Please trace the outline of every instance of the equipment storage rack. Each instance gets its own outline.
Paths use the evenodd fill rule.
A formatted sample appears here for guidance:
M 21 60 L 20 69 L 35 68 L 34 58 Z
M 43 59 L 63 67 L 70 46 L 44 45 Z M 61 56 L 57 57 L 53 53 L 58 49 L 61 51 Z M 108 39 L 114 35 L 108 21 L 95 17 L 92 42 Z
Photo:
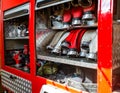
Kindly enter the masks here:
M 119 83 L 120 83 L 119 79 L 120 72 L 119 57 L 120 53 L 119 46 L 120 41 L 119 38 L 119 5 L 119 0 L 11 0 L 1 0 L 0 25 L 0 42 L 1 44 L 0 49 L 1 63 L 2 61 L 1 77 L 2 85 L 5 91 L 9 92 L 18 93 L 111 93 L 114 91 L 120 90 Z M 87 56 L 81 57 L 80 58 L 80 54 L 85 48 L 88 54 L 90 53 L 90 42 L 95 38 L 91 37 L 91 41 L 84 44 L 89 44 L 89 48 L 81 44 L 83 36 L 87 31 L 89 36 L 95 33 L 96 40 L 93 45 L 93 50 L 98 49 L 95 53 L 97 57 L 91 58 Z M 66 48 L 63 43 L 66 39 L 65 39 L 61 42 L 60 41 L 63 35 L 67 37 L 71 34 L 72 30 L 74 34 L 81 31 L 81 32 L 78 36 L 82 35 L 82 38 L 79 38 L 75 47 L 77 46 L 76 50 L 72 49 L 70 46 Z M 76 42 L 77 36 L 74 35 L 69 38 L 72 38 L 71 45 Z M 55 51 L 54 49 L 57 45 L 57 40 L 61 43 L 60 49 Z M 84 17 L 87 13 L 93 16 L 89 19 Z M 69 20 L 68 25 L 66 20 L 66 16 Z M 50 45 L 51 41 L 54 46 L 53 48 Z M 79 18 L 81 23 L 77 24 L 78 20 Z M 79 13 L 74 14 L 76 10 Z M 63 27 L 67 25 L 69 27 Z M 54 45 L 56 41 L 56 46 L 55 45 Z M 63 49 L 67 49 L 67 51 Z M 75 53 L 75 55 L 71 55 Z M 72 52 L 71 54 L 70 49 Z M 81 33 L 84 32 L 84 34 Z

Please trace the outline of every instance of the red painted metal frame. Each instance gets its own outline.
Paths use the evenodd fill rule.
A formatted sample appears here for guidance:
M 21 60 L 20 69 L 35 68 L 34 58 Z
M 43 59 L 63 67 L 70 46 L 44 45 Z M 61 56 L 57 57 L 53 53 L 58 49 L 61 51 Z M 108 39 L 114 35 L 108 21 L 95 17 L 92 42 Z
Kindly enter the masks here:
M 98 63 L 97 78 L 98 89 L 98 93 L 112 93 L 112 23 L 113 17 L 112 19 L 113 13 L 113 0 L 99 0 L 99 4 L 98 8 L 99 6 L 98 13 Z
M 10 3 L 10 1 L 8 0 L 2 0 L 1 10 L 2 10 L 0 18 L 1 19 L 0 22 L 1 26 L 0 24 L 1 28 L 0 35 L 0 42 L 1 44 L 0 49 L 1 59 L 2 65 L 2 69 L 3 69 L 9 72 L 24 78 L 31 81 L 32 77 L 31 79 L 31 74 L 29 73 L 24 72 L 11 67 L 5 65 L 4 54 L 4 35 L 3 20 L 3 15 L 4 11 L 8 9 L 8 8 L 12 8 L 18 6 L 16 5 L 24 4 L 24 3 L 29 1 L 27 0 L 22 0 L 18 2 L 17 0 L 17 2 L 14 0 Z
M 1 0 L 0 1 L 0 34 L 2 31 L 2 26 L 1 28 L 2 24 L 2 15 L 1 17 L 2 11 L 2 5 Z M 2 56 L 1 49 L 2 51 L 2 45 L 1 40 L 2 42 L 2 37 L 0 35 L 0 45 L 1 43 L 0 50 L 0 70 L 2 66 L 1 60 Z
M 32 82 L 32 89 L 33 93 L 39 93 L 41 88 L 43 84 L 46 84 L 46 79 L 39 76 L 36 76 L 36 48 L 35 47 L 36 43 L 35 40 L 36 42 L 35 35 L 36 37 L 35 32 L 35 0 L 30 0 L 31 4 L 30 2 L 30 31 L 31 29 L 30 38 L 30 45 L 31 57 L 30 58 L 31 66 L 32 70 L 31 68 Z
M 2 6 L 3 4 L 2 8 L 3 12 L 5 10 L 7 10 L 11 8 L 15 7 L 19 5 L 27 2 L 31 0 L 1 0 L 2 2 Z
M 35 60 L 36 62 L 36 57 L 35 44 L 36 46 L 35 41 L 35 31 L 34 33 L 35 29 L 35 16 L 34 18 L 35 14 L 34 8 L 35 10 L 34 6 L 35 8 L 35 2 L 36 1 L 32 0 L 30 2 L 30 12 L 29 19 L 30 17 L 29 25 L 30 23 L 29 28 L 30 32 L 31 31 L 29 35 L 30 39 L 30 43 L 29 41 L 30 45 L 29 43 L 30 47 L 30 56 L 31 54 L 30 61 L 31 66 L 30 64 L 31 67 L 29 67 L 33 69 L 31 69 L 31 73 L 34 77 L 36 75 L 35 71 L 36 73 L 36 67 L 35 62 L 36 64 Z
M 2 4 L 2 10 L 0 18 L 1 19 L 0 22 L 1 26 L 0 24 L 1 28 L 0 26 L 1 29 L 0 34 L 0 44 L 1 42 L 2 46 L 0 46 L 0 54 L 2 54 L 1 57 L 2 57 L 1 62 L 2 60 L 2 69 L 3 69 L 18 76 L 22 77 L 28 80 L 32 81 L 32 93 L 39 93 L 40 90 L 43 84 L 46 84 L 46 79 L 41 77 L 37 77 L 36 74 L 36 57 L 35 44 L 36 46 L 35 41 L 35 31 L 34 33 L 35 29 L 35 10 L 34 12 L 35 4 L 35 0 L 20 0 L 22 1 L 18 0 L 19 1 L 14 0 L 11 2 L 8 0 L 1 0 L 3 1 Z M 30 73 L 27 73 L 16 69 L 5 65 L 4 54 L 4 36 L 3 21 L 3 15 L 4 11 L 8 10 L 9 9 L 25 3 L 26 2 L 27 2 L 30 1 L 30 7 L 29 22 L 29 35 L 30 39 L 29 37 L 30 54 Z M 6 6 L 7 5 L 9 6 Z

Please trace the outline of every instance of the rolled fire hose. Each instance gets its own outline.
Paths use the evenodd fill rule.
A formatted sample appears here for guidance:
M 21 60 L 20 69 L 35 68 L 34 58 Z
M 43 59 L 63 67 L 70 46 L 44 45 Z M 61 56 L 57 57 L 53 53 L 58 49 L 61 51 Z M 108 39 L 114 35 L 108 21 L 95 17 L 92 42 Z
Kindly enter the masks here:
M 72 17 L 71 12 L 70 10 L 65 10 L 63 14 L 63 29 L 68 29 L 70 26 L 70 22 Z
M 71 2 L 72 6 L 76 7 L 80 6 L 78 4 L 78 0 L 72 0 Z
M 89 25 L 93 25 L 95 23 L 96 19 L 94 12 L 95 10 L 95 1 L 92 1 L 92 5 L 84 8 L 84 10 L 83 8 L 84 13 L 82 17 L 83 23 Z
M 69 48 L 72 49 L 77 49 L 77 39 L 82 30 L 83 29 L 77 29 L 73 30 L 75 31 L 73 36 L 71 38 L 73 39 L 71 39 Z
M 38 51 L 42 51 L 46 49 L 44 48 L 49 44 L 56 32 L 54 31 L 50 31 L 48 32 L 43 32 L 43 34 L 41 34 L 38 38 L 37 36 L 36 43 L 36 47 Z
M 94 0 L 78 0 L 79 7 L 80 6 L 84 8 L 90 7 L 92 5 L 93 1 Z
M 82 24 L 81 19 L 83 14 L 83 10 L 82 7 L 78 6 L 80 7 L 73 7 L 71 11 L 72 17 L 73 17 L 72 20 L 72 25 L 78 25 Z
M 70 23 L 72 17 L 71 12 L 70 10 L 65 10 L 63 14 L 63 23 L 66 24 Z
M 95 39 L 96 34 L 96 30 L 87 30 L 84 34 L 81 41 L 81 45 L 80 43 L 81 48 L 80 57 L 86 57 L 86 55 L 89 51 L 88 47 L 89 49 L 89 44 L 94 37 Z M 84 45 L 82 48 L 83 43 Z M 86 44 L 85 45 L 85 43 L 86 43 Z
M 86 12 L 85 11 L 83 17 L 82 15 L 82 20 L 88 21 L 95 20 L 96 20 L 95 15 L 90 11 Z
M 88 55 L 86 57 L 93 60 L 97 60 L 97 56 L 98 46 L 98 37 L 96 33 L 95 39 L 94 37 L 89 46 L 89 48 L 90 50 Z
M 56 33 L 54 37 L 50 43 L 47 47 L 47 49 L 51 50 L 54 49 L 54 48 L 60 39 L 61 37 L 66 31 L 60 31 Z
M 69 48 L 71 40 L 75 32 L 73 29 L 71 32 L 70 30 L 70 33 L 66 38 L 62 44 L 61 43 L 62 48 Z
M 91 5 L 84 7 L 85 6 L 80 6 L 84 8 L 83 12 L 84 10 L 84 12 L 93 11 L 95 10 L 95 0 L 93 0 Z
M 58 54 L 61 53 L 61 44 L 70 33 L 71 32 L 68 32 L 64 33 L 64 34 L 60 39 L 52 51 L 52 53 Z
M 71 44 L 69 48 L 70 49 L 67 55 L 70 56 L 77 56 L 80 50 L 80 49 L 77 48 L 80 47 L 80 44 L 78 45 L 76 44 L 80 43 L 81 39 L 85 31 L 86 30 L 80 29 L 76 29 L 75 32 L 74 36 L 72 38 L 71 43 L 70 41 Z M 79 43 L 78 41 L 79 38 Z
M 83 36 L 86 31 L 86 29 L 82 29 L 82 30 L 77 39 L 77 49 L 78 53 L 81 51 L 80 48 L 81 41 Z

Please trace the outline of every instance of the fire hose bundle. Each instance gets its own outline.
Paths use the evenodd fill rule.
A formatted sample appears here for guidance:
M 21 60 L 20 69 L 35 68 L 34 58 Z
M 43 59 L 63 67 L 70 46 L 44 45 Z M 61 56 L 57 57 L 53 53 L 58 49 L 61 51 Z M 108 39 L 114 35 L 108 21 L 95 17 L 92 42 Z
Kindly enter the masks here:
M 68 52 L 67 55 L 70 56 L 77 56 L 78 52 L 79 54 L 80 48 L 80 43 L 83 33 L 84 35 L 85 29 L 74 29 L 76 30 L 72 30 L 69 35 L 64 41 L 62 44 L 62 48 L 66 48 L 70 50 Z
M 87 57 L 87 58 L 96 60 L 97 58 L 97 49 L 98 51 L 97 46 L 98 44 L 96 43 L 98 42 L 97 39 L 97 31 L 95 30 L 88 30 L 90 31 L 86 31 L 82 38 L 81 42 L 81 46 L 80 44 L 81 48 L 80 57 Z
M 63 5 L 57 7 L 63 7 L 61 8 L 60 8 L 56 11 L 54 11 L 52 16 L 51 17 L 53 29 L 68 29 L 72 26 L 81 25 L 94 25 L 96 21 L 95 12 L 95 1 L 93 0 L 75 0 L 71 1 L 71 3 L 69 2 L 70 3 L 66 3 Z
M 47 47 L 47 49 L 51 49 L 50 50 L 54 49 L 54 48 L 61 37 L 65 32 L 66 31 L 59 31 L 61 32 L 57 32 L 54 37 L 50 43 Z
M 95 13 L 94 15 L 95 4 L 94 0 L 74 0 L 63 5 L 63 4 L 56 6 L 51 7 L 51 11 L 52 11 L 50 15 L 51 25 L 52 30 L 48 31 L 43 31 L 36 33 L 36 47 L 38 51 L 41 54 L 45 54 L 50 55 L 55 57 L 58 56 L 70 57 L 79 58 L 85 58 L 97 61 L 97 50 L 98 52 L 97 45 L 97 31 L 96 29 L 82 28 L 74 28 L 75 26 L 88 25 L 94 25 L 96 20 Z M 82 74 L 76 74 L 77 71 L 71 70 L 72 67 L 65 67 L 68 65 L 58 63 L 46 62 L 40 62 L 40 66 L 38 62 L 37 65 L 37 75 L 39 75 L 58 82 L 75 88 L 87 91 L 92 92 L 88 89 L 84 87 L 88 86 L 82 83 L 85 83 L 89 85 L 92 90 L 93 87 L 95 91 L 96 88 L 96 84 L 94 87 L 93 82 L 94 81 L 86 76 L 84 71 L 81 71 Z M 69 68 L 69 70 L 63 70 L 65 68 Z M 67 71 L 71 72 L 66 74 Z M 62 66 L 59 68 L 60 64 Z M 37 27 L 40 29 L 42 28 Z M 53 31 L 56 30 L 58 31 Z
M 70 57 L 79 57 L 86 58 L 90 59 L 97 60 L 97 32 L 96 30 L 80 29 L 74 29 L 70 31 L 64 30 L 66 31 L 57 31 L 59 32 L 54 31 L 42 32 L 38 34 L 37 34 L 36 38 L 37 36 L 36 43 L 36 47 L 39 52 L 42 52 L 46 50 L 46 49 L 50 51 L 50 53 L 60 55 L 66 55 Z
M 41 17 L 42 21 L 41 23 L 40 20 L 36 21 L 37 27 L 36 31 L 38 31 L 38 33 L 36 35 L 36 49 L 39 51 L 45 51 L 46 49 L 50 51 L 50 53 L 60 55 L 66 55 L 70 57 L 78 57 L 87 58 L 95 60 L 97 60 L 97 31 L 95 30 L 90 30 L 83 28 L 79 28 L 71 29 L 70 30 L 71 26 L 88 25 L 92 25 L 95 23 L 96 19 L 94 12 L 95 10 L 95 0 L 73 0 L 73 1 L 63 4 L 56 6 L 51 7 L 51 13 L 52 15 L 50 17 L 51 21 L 51 25 L 52 29 L 59 29 L 59 31 L 50 31 L 46 32 L 42 31 L 39 33 L 38 29 L 40 30 L 47 29 L 46 16 L 38 17 L 36 18 L 40 19 Z M 45 15 L 44 13 L 37 15 Z M 45 26 L 39 26 L 43 24 Z
M 50 46 L 54 45 L 55 46 L 51 48 L 51 52 L 55 54 L 62 54 L 73 57 L 84 57 L 89 58 L 95 60 L 98 58 L 96 57 L 97 51 L 97 31 L 95 30 L 90 30 L 80 29 L 77 29 L 73 30 L 69 32 L 65 32 L 64 33 L 61 37 L 61 34 L 56 34 L 52 41 L 47 47 L 47 49 L 50 49 Z M 58 38 L 59 37 L 59 40 L 55 43 L 54 44 L 55 40 L 57 40 Z M 64 32 L 59 32 L 59 33 L 63 33 Z

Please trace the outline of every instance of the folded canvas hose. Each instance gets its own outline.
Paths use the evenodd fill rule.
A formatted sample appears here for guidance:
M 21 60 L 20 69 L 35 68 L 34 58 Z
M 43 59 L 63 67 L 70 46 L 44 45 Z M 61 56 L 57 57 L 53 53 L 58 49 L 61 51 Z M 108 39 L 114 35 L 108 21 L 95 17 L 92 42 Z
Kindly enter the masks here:
M 89 45 L 89 50 L 90 48 L 88 55 L 86 57 L 93 60 L 97 60 L 97 56 L 98 46 L 98 37 L 96 32 L 96 35 L 92 40 Z
M 49 31 L 47 32 L 41 32 L 39 36 L 37 36 L 36 41 L 36 47 L 38 51 L 44 51 L 46 46 L 48 45 L 54 36 L 56 32 L 54 31 Z
M 47 47 L 47 49 L 51 50 L 54 49 L 54 48 L 62 36 L 66 31 L 60 31 L 56 33 L 54 37 L 50 43 Z
M 52 53 L 59 54 L 62 52 L 61 49 L 61 44 L 70 33 L 71 32 L 65 32 L 57 43 L 53 50 L 52 49 Z
M 81 50 L 80 47 L 81 41 L 83 36 L 86 31 L 86 29 L 82 29 L 82 30 L 77 39 L 77 48 L 78 54 Z
M 82 17 L 83 22 L 91 21 L 92 20 L 96 20 L 96 18 L 94 14 L 92 13 L 94 12 L 89 11 L 88 12 L 84 12 L 84 15 Z
M 93 3 L 93 0 L 78 0 L 79 7 L 80 6 L 84 8 L 90 7 Z
M 62 49 L 62 55 L 67 55 L 69 49 L 70 43 L 74 34 L 75 31 L 73 29 L 72 32 L 71 30 L 69 34 L 62 43 L 61 45 Z
M 93 5 L 86 7 L 88 6 L 84 7 L 83 6 L 83 10 L 84 12 L 93 11 L 95 10 L 95 1 L 91 4 Z M 81 7 L 82 7 L 82 6 L 81 5 Z
M 82 7 L 78 6 L 80 7 L 74 7 L 71 9 L 71 13 L 73 18 L 72 19 L 72 25 L 78 25 L 82 24 L 81 19 L 83 14 L 83 10 Z
M 96 30 L 87 30 L 84 34 L 81 40 L 80 47 L 81 45 L 80 50 L 81 48 L 80 57 L 86 57 L 86 55 L 89 51 L 89 46 L 90 42 L 94 39 L 92 38 L 95 38 L 96 34 Z
M 79 43 L 81 42 L 82 37 L 84 33 L 86 31 L 82 29 L 76 29 L 76 30 L 74 30 L 75 32 L 70 42 L 69 51 L 68 54 L 67 54 L 68 56 L 77 56 L 80 51 L 80 44 Z M 79 44 L 79 45 L 78 45 Z M 79 49 L 78 49 L 79 48 Z
M 93 2 L 91 6 L 85 7 L 83 10 L 84 12 L 82 17 L 83 23 L 89 25 L 93 25 L 95 22 L 96 18 L 94 13 L 95 9 L 95 2 Z
M 72 19 L 71 11 L 69 10 L 65 10 L 63 14 L 63 29 L 66 29 L 70 27 L 71 17 Z
M 72 0 L 71 3 L 72 6 L 74 7 L 78 7 L 79 6 L 78 1 L 79 0 Z
M 70 31 L 70 34 L 69 34 L 61 45 L 63 48 L 69 48 L 70 44 L 71 41 L 73 36 L 74 36 L 75 32 L 75 30 Z
M 83 29 L 75 29 L 77 30 L 73 30 L 75 31 L 73 37 L 72 35 L 72 39 L 71 39 L 69 48 L 71 49 L 75 49 L 73 48 L 77 49 L 77 39 L 82 30 Z
M 72 48 L 74 41 L 76 41 L 75 38 L 77 38 L 77 37 L 81 31 L 81 29 L 78 29 L 70 31 L 70 34 L 69 34 L 61 45 L 63 48 Z M 72 45 L 72 46 L 71 47 L 71 45 Z

